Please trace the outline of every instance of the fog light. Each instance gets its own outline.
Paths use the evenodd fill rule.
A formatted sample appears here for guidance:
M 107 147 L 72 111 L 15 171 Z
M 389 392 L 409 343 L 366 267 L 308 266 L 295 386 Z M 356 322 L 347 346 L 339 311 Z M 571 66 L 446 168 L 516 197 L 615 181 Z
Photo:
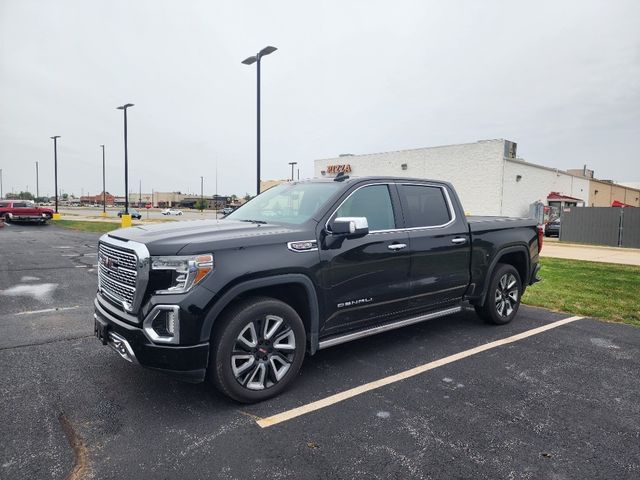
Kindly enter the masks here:
M 144 321 L 143 328 L 148 338 L 155 343 L 170 343 L 175 344 L 179 343 L 179 307 L 175 305 L 160 305 L 153 308 Z

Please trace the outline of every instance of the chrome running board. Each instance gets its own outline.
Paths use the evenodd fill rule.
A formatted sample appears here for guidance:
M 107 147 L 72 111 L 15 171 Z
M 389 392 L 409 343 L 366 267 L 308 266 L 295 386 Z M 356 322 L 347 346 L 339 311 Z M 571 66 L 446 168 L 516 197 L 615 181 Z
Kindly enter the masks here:
M 318 346 L 318 350 L 330 347 L 383 332 L 400 328 L 413 324 L 457 313 L 462 311 L 462 306 L 458 306 L 436 311 L 426 314 L 367 329 L 350 333 L 320 341 Z

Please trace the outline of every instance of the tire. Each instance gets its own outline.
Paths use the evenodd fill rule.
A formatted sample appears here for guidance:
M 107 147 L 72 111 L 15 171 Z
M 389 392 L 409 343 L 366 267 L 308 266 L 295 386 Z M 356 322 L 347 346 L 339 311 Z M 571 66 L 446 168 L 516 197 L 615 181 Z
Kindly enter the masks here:
M 516 268 L 511 265 L 499 263 L 494 270 L 490 282 L 485 300 L 483 306 L 475 306 L 476 313 L 487 322 L 499 325 L 503 325 L 511 322 L 517 313 L 520 303 L 522 292 L 522 285 L 519 273 Z
M 11 222 L 11 218 L 9 214 L 5 214 L 4 218 L 4 222 L 6 223 L 10 223 Z
M 287 388 L 296 377 L 304 359 L 306 348 L 306 335 L 304 325 L 300 317 L 294 309 L 285 303 L 269 297 L 254 297 L 243 301 L 232 307 L 221 317 L 212 337 L 208 375 L 210 380 L 219 391 L 238 402 L 251 403 L 262 401 L 277 395 Z

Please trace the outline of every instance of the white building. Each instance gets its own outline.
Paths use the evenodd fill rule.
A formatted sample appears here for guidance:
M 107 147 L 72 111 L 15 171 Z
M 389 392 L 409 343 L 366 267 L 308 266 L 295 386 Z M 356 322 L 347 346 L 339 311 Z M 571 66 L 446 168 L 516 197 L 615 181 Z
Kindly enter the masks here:
M 315 176 L 334 176 L 339 170 L 355 176 L 392 176 L 444 180 L 452 183 L 458 192 L 466 212 L 473 215 L 528 216 L 531 203 L 541 200 L 545 205 L 560 206 L 557 199 L 582 206 L 589 205 L 590 178 L 527 162 L 516 157 L 516 144 L 503 139 L 478 141 L 474 143 L 361 155 L 342 155 L 336 158 L 315 160 Z

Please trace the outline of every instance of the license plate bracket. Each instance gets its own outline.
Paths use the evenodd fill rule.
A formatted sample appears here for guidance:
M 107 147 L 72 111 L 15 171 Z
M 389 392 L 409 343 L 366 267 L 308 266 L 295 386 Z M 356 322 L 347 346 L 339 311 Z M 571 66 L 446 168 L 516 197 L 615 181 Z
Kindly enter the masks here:
M 94 328 L 94 332 L 97 339 L 104 345 L 108 345 L 108 331 L 109 327 L 107 323 L 103 320 L 99 318 L 95 318 Z

